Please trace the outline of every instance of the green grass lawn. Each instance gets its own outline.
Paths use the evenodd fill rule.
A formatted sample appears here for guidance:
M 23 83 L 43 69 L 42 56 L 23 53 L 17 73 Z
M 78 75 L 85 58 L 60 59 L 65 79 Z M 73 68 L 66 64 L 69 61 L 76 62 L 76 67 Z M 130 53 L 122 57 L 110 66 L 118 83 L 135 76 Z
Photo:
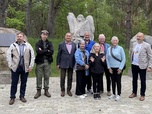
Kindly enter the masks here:
M 63 39 L 57 39 L 53 38 L 55 39 L 48 39 L 51 40 L 54 47 L 53 62 L 51 65 L 51 76 L 55 77 L 58 76 L 59 76 L 59 71 L 56 67 L 56 60 L 58 48 L 59 43 L 63 41 Z M 128 73 L 128 69 L 130 66 L 129 51 L 124 48 L 125 49 L 126 57 L 126 68 L 123 73 L 126 74 Z M 34 49 L 35 52 L 35 43 L 40 39 L 36 38 L 28 38 L 29 43 L 31 44 Z M 29 76 L 31 77 L 35 77 L 35 65 L 33 69 L 30 73 Z M 119 44 L 120 45 L 124 47 L 123 45 Z

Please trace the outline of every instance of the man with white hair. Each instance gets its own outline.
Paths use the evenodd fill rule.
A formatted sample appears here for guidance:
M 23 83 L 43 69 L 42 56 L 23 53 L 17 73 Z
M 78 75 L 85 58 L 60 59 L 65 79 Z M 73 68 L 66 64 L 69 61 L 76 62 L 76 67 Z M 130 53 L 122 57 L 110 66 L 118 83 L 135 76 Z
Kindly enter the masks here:
M 100 46 L 101 44 L 101 49 L 102 51 L 105 55 L 106 56 L 107 49 L 111 46 L 107 43 L 105 41 L 106 38 L 104 34 L 100 34 L 98 38 L 99 42 Z M 111 90 L 111 86 L 110 88 L 111 84 L 111 83 L 109 71 L 107 67 L 107 66 L 104 67 L 106 79 L 107 85 L 107 96 L 110 96 L 111 95 L 111 91 L 110 93 Z M 101 79 L 101 92 L 102 94 L 104 90 L 103 85 L 103 76 Z

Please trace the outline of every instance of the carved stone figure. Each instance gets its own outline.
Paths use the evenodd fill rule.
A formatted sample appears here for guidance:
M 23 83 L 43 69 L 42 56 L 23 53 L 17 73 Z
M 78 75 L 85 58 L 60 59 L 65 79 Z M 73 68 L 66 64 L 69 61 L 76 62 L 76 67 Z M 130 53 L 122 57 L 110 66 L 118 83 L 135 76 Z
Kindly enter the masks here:
M 90 39 L 93 40 L 94 40 L 94 32 L 95 30 L 93 17 L 90 15 L 88 15 L 85 19 L 84 16 L 81 14 L 79 14 L 76 19 L 75 15 L 73 13 L 69 12 L 67 18 L 70 30 L 70 31 L 72 34 L 73 41 L 77 43 L 79 40 L 83 39 L 84 35 L 84 34 L 86 31 L 90 33 Z

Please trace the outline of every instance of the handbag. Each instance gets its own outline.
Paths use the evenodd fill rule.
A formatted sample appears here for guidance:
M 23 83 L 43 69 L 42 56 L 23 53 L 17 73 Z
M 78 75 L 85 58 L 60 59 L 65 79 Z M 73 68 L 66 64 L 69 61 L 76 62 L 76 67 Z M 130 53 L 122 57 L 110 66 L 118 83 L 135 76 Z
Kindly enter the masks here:
M 85 70 L 85 66 L 81 66 L 80 64 L 76 64 L 76 69 L 79 70 Z
M 112 52 L 112 48 L 111 46 L 110 52 L 112 57 L 116 60 L 120 62 L 122 61 L 120 60 L 116 57 L 115 57 Z M 124 71 L 126 67 L 126 62 L 123 68 Z

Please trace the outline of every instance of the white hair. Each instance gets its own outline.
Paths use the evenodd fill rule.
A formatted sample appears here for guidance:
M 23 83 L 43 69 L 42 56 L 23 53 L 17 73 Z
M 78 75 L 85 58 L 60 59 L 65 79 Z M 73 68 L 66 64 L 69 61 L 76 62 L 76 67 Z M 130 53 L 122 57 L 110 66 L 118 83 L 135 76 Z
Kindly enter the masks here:
M 106 39 L 106 38 L 104 34 L 100 34 L 98 38 L 99 40 L 101 36 L 103 38 Z
M 111 39 L 111 43 L 113 40 L 117 40 L 119 43 L 119 40 L 117 36 L 113 36 Z
M 95 51 L 94 47 L 96 46 L 100 46 L 100 44 L 99 43 L 95 43 L 92 47 L 91 51 L 90 52 L 90 53 L 94 53 L 95 55 Z M 100 47 L 99 53 L 103 53 Z
M 79 42 L 79 46 L 81 43 L 85 43 L 85 42 L 82 38 Z

